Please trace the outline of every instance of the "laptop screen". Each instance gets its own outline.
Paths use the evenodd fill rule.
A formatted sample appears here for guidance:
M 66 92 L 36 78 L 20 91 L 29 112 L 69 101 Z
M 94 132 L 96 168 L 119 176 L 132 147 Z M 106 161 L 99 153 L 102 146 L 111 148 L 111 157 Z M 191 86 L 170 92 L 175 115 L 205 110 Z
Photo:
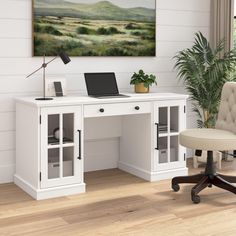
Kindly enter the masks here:
M 88 95 L 93 96 L 99 96 L 114 95 L 119 94 L 119 93 L 116 80 L 115 73 L 111 72 L 107 73 L 86 73 L 84 74 L 85 78 Z

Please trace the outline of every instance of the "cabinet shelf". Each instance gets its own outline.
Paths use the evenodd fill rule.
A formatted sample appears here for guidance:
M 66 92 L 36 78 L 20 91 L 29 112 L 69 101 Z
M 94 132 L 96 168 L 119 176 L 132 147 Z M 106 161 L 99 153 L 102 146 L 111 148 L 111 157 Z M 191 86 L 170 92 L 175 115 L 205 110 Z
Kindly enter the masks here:
M 62 147 L 74 147 L 76 145 L 72 142 L 70 143 L 64 143 L 63 142 Z
M 160 137 L 167 137 L 168 135 L 168 133 L 164 132 L 166 133 L 161 133 L 160 131 L 159 136 Z
M 49 149 L 54 149 L 62 147 L 62 148 L 65 147 L 74 147 L 75 146 L 74 142 L 70 142 L 72 143 L 63 143 L 61 146 L 60 144 L 50 145 L 49 143 L 48 148 Z
M 48 144 L 51 145 L 59 145 L 60 143 L 61 142 L 57 139 L 53 137 L 49 136 L 48 139 Z M 69 143 L 73 143 L 73 140 L 72 140 L 68 138 L 64 137 L 63 140 L 63 144 Z
M 172 136 L 178 136 L 179 134 L 179 132 L 175 132 L 165 133 L 167 132 L 163 133 L 160 132 L 159 135 L 159 137 L 163 137 Z
M 179 134 L 179 132 L 171 132 L 170 131 L 169 136 L 178 136 Z
M 57 144 L 53 145 L 48 145 L 48 147 L 46 148 L 51 149 L 55 149 L 60 148 L 60 144 Z

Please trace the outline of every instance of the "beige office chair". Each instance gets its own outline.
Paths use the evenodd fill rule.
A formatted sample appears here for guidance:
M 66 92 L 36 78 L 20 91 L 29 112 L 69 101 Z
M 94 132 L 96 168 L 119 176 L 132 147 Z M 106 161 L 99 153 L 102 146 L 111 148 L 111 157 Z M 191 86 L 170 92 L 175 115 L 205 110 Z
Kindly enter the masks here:
M 219 109 L 218 118 L 215 129 L 189 129 L 181 132 L 179 138 L 180 144 L 191 149 L 203 150 L 207 151 L 207 162 L 205 172 L 197 175 L 189 176 L 176 177 L 172 179 L 172 189 L 177 192 L 179 189 L 179 183 L 196 183 L 191 192 L 192 201 L 195 203 L 200 203 L 200 198 L 197 194 L 205 188 L 214 185 L 218 187 L 229 191 L 236 194 L 236 187 L 230 183 L 236 183 L 236 176 L 227 176 L 216 173 L 215 166 L 213 160 L 213 151 L 223 151 L 236 150 L 236 82 L 227 82 L 223 87 L 221 98 L 221 101 Z

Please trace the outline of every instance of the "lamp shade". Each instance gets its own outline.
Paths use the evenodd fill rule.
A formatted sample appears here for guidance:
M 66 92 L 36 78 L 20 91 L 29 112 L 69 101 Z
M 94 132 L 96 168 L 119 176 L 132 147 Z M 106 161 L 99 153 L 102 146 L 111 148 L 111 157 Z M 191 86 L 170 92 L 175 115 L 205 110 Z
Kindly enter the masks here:
M 59 53 L 59 55 L 64 64 L 68 64 L 71 60 L 67 54 L 63 52 Z

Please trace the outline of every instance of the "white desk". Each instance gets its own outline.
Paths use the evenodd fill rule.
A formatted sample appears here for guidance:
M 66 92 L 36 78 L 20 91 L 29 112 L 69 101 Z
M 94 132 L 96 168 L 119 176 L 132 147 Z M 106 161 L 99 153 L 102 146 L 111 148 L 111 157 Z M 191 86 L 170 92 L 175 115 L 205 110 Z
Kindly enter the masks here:
M 88 160 L 90 148 L 86 149 L 84 143 L 89 139 L 102 139 L 115 136 L 119 146 L 115 154 L 118 156 L 116 167 L 149 181 L 155 181 L 172 177 L 178 175 L 187 175 L 185 155 L 186 150 L 178 144 L 178 133 L 186 127 L 186 100 L 188 96 L 170 93 L 152 93 L 148 94 L 132 94 L 127 98 L 94 99 L 86 96 L 53 98 L 55 99 L 50 101 L 37 101 L 32 97 L 16 98 L 16 173 L 14 179 L 15 183 L 37 200 L 85 192 L 84 173 L 84 160 Z M 103 157 L 91 156 L 89 162 L 98 167 Z M 59 128 L 58 140 L 54 138 L 53 133 Z

